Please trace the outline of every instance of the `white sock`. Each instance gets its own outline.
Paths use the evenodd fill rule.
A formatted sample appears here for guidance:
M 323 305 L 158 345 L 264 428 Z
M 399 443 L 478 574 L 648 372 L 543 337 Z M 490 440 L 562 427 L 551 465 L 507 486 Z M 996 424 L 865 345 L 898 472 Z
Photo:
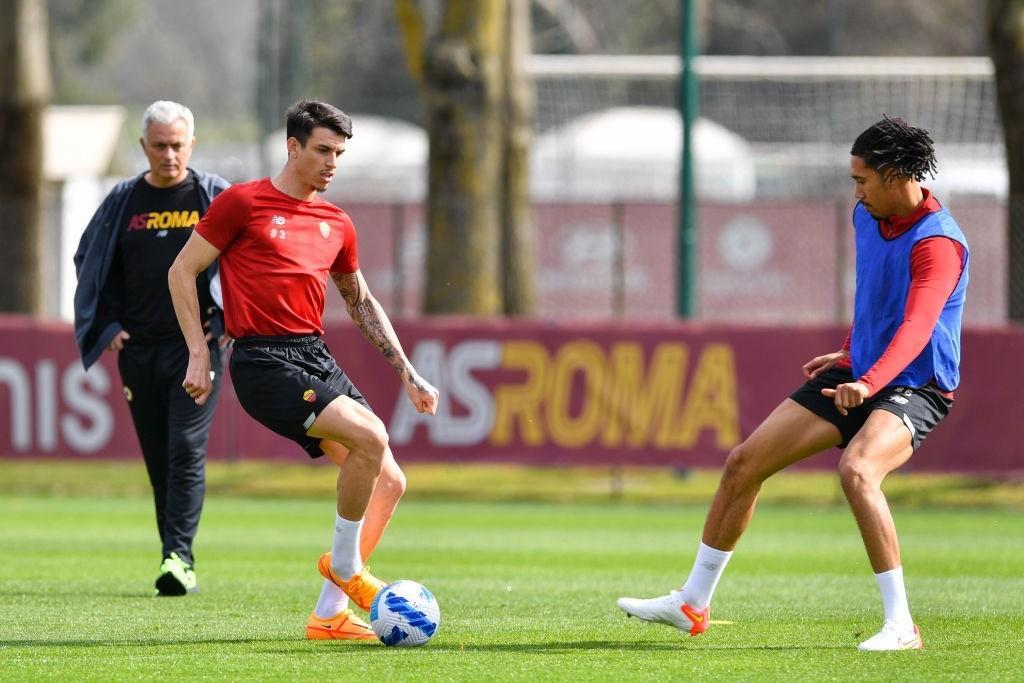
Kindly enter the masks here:
M 714 592 L 724 570 L 733 553 L 716 549 L 706 545 L 701 542 L 692 570 L 682 590 L 684 602 L 697 609 L 704 609 L 709 605 Z
M 362 569 L 362 562 L 359 547 L 360 536 L 363 520 L 351 521 L 336 514 L 335 531 L 332 546 L 331 568 L 340 579 L 349 579 Z
M 332 581 L 325 579 L 318 600 L 314 609 L 314 613 L 318 618 L 329 619 L 348 607 L 349 600 L 347 595 L 335 584 Z
M 875 574 L 882 597 L 885 620 L 893 623 L 900 629 L 909 631 L 913 629 L 913 620 L 909 608 L 905 587 L 902 566 L 891 570 Z

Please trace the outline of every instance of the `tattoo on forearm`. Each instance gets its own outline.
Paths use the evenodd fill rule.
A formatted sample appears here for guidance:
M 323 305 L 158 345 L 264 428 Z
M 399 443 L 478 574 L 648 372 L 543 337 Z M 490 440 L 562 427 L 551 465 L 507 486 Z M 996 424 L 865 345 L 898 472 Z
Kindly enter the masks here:
M 416 388 L 423 389 L 422 382 L 412 370 L 394 330 L 386 314 L 376 300 L 366 289 L 358 274 L 332 274 L 332 278 L 345 302 L 350 315 L 366 339 L 380 350 L 389 363 L 403 380 L 411 380 Z

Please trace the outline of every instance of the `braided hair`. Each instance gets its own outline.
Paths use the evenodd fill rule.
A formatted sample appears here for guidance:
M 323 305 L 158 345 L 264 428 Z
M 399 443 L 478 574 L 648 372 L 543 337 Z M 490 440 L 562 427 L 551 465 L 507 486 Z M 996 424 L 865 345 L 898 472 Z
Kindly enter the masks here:
M 922 182 L 929 173 L 933 178 L 937 170 L 937 165 L 932 139 L 926 130 L 914 127 L 902 118 L 884 116 L 882 120 L 876 123 L 860 134 L 852 146 L 851 155 L 862 157 L 868 166 L 884 173 L 891 173 L 893 177 Z

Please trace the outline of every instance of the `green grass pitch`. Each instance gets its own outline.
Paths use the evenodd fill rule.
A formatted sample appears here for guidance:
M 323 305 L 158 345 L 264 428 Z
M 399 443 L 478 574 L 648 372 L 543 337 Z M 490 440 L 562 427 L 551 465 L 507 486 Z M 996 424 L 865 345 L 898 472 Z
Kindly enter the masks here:
M 303 627 L 321 586 L 314 564 L 331 536 L 331 500 L 209 497 L 197 547 L 200 594 L 178 599 L 150 597 L 159 560 L 150 501 L 144 497 L 63 497 L 0 495 L 0 680 L 564 680 L 1000 680 L 1021 679 L 1024 641 L 1024 515 L 999 511 L 896 510 L 911 603 L 926 640 L 924 652 L 859 654 L 854 647 L 881 624 L 880 600 L 850 513 L 841 507 L 763 506 L 744 537 L 716 595 L 713 619 L 725 621 L 698 638 L 628 619 L 614 605 L 619 595 L 654 596 L 685 579 L 700 532 L 705 507 L 625 504 L 543 504 L 410 501 L 403 504 L 371 566 L 383 579 L 415 578 L 434 590 L 443 611 L 437 637 L 424 648 L 386 648 L 378 643 L 306 642 Z

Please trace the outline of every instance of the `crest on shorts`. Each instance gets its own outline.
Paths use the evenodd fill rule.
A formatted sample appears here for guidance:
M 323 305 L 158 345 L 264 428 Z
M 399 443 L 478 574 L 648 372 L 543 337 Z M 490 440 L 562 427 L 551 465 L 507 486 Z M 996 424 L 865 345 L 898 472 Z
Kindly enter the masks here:
M 319 229 L 321 234 L 324 239 L 328 239 L 330 235 L 331 231 L 331 226 L 325 221 L 320 221 L 319 224 Z
M 315 391 L 311 389 L 307 389 L 303 394 L 303 400 L 310 403 L 314 402 L 316 399 L 316 395 Z

